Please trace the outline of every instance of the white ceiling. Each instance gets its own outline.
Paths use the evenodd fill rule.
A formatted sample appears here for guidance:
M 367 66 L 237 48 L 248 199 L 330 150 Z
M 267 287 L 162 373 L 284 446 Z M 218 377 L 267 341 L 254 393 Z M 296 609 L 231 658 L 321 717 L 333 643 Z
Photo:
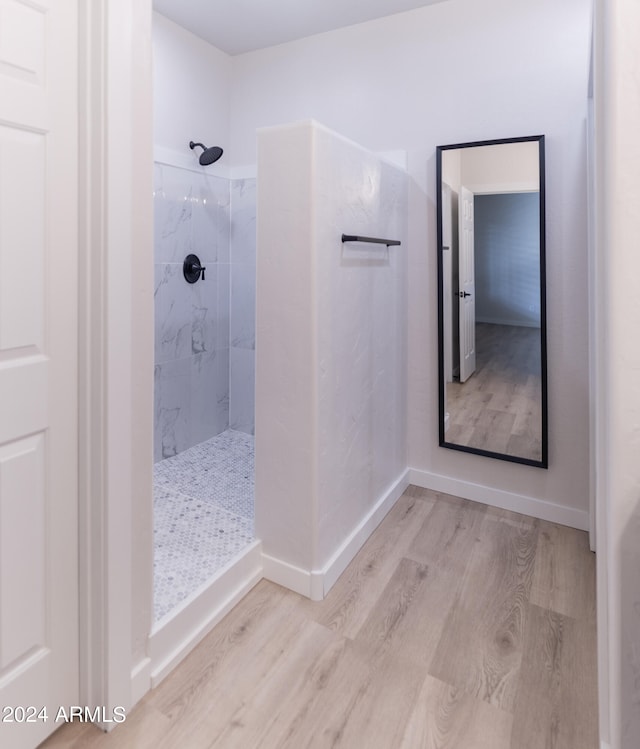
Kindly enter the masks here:
M 154 9 L 226 53 L 234 55 L 270 46 L 432 4 L 444 0 L 153 0 Z

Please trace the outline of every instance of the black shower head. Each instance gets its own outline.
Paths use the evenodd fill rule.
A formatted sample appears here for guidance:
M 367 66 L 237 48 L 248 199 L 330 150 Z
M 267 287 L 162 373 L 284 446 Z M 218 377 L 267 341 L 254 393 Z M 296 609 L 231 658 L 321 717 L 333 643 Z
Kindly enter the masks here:
M 196 143 L 190 140 L 189 146 L 192 150 L 197 146 L 201 147 L 204 151 L 200 154 L 199 163 L 204 166 L 209 165 L 217 161 L 223 155 L 223 149 L 217 146 L 215 146 L 208 148 L 201 143 Z

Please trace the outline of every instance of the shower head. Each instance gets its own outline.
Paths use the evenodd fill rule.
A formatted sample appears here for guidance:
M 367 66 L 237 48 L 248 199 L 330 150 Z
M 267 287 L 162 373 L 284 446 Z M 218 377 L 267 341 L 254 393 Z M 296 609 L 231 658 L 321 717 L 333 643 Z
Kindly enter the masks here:
M 197 146 L 201 147 L 204 151 L 200 154 L 199 161 L 200 165 L 207 166 L 217 161 L 223 155 L 223 149 L 217 146 L 215 146 L 208 148 L 201 143 L 196 143 L 190 140 L 189 146 L 192 150 Z

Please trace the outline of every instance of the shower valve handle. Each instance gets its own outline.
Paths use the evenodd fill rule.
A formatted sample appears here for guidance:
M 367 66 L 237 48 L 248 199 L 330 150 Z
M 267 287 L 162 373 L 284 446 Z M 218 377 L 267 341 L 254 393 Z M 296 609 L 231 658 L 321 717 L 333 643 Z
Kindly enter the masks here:
M 201 278 L 205 281 L 205 273 L 206 267 L 201 266 L 199 258 L 193 254 L 189 254 L 185 259 L 183 265 L 183 274 L 187 282 L 193 284 Z

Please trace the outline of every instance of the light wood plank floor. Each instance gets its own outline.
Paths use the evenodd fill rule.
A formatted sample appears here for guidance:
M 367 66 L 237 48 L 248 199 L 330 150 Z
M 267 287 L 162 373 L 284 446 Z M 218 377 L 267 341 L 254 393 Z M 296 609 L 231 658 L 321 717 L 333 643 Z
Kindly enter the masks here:
M 48 749 L 289 749 L 341 747 L 361 749 L 597 749 L 595 566 L 586 533 L 410 486 L 322 603 L 312 602 L 267 581 L 260 582 L 210 634 L 111 734 L 103 734 L 90 725 L 68 724 L 42 745 Z
M 447 442 L 537 460 L 542 459 L 541 365 L 540 330 L 536 328 L 480 323 L 476 323 L 476 371 L 465 383 L 455 382 L 446 384 L 446 408 L 450 416 L 450 425 L 445 436 Z

